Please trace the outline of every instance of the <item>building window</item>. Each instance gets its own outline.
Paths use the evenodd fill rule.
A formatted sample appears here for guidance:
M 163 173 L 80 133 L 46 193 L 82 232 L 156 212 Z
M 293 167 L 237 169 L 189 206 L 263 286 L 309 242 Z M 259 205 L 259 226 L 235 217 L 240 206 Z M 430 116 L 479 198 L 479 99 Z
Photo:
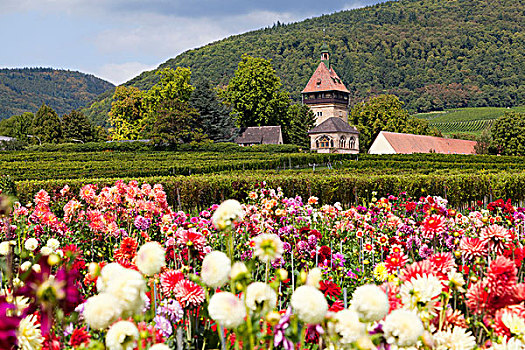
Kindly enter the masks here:
M 326 136 L 321 136 L 316 142 L 317 149 L 318 148 L 329 148 L 333 147 L 333 140 Z
M 322 111 L 318 111 L 317 114 L 318 117 L 321 117 L 322 115 Z
M 341 136 L 341 137 L 339 141 L 339 148 L 346 148 L 346 138 L 345 136 Z
M 350 149 L 354 149 L 355 147 L 355 138 L 353 137 L 351 137 L 349 141 L 349 147 Z

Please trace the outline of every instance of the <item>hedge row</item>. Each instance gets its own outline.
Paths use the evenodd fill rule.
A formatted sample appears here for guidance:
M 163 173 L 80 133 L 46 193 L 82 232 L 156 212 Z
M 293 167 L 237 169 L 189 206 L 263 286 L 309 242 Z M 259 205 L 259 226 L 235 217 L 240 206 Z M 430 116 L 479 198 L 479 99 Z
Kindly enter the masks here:
M 295 145 L 257 145 L 246 147 L 242 147 L 234 143 L 215 143 L 211 142 L 183 144 L 176 147 L 165 147 L 152 144 L 148 142 L 136 141 L 126 141 L 124 142 L 99 142 L 77 143 L 51 144 L 47 144 L 29 147 L 26 151 L 33 152 L 98 152 L 109 151 L 132 152 L 170 151 L 199 152 L 259 152 L 282 153 L 293 153 L 299 151 L 299 147 Z
M 448 199 L 450 203 L 457 206 L 469 204 L 478 200 L 490 200 L 498 198 L 510 199 L 520 201 L 525 199 L 525 173 L 476 174 L 438 175 L 430 175 L 416 174 L 408 176 L 386 175 L 375 176 L 342 174 L 327 175 L 322 173 L 308 173 L 290 172 L 286 173 L 264 172 L 257 172 L 249 174 L 231 174 L 160 177 L 149 177 L 137 179 L 140 183 L 160 183 L 164 185 L 170 204 L 177 208 L 188 210 L 206 208 L 210 205 L 229 198 L 244 199 L 255 184 L 264 181 L 272 188 L 281 187 L 288 196 L 300 195 L 304 198 L 314 195 L 323 203 L 341 202 L 345 205 L 359 204 L 366 199 L 370 199 L 372 191 L 376 191 L 379 195 L 396 194 L 404 192 L 416 197 L 429 194 L 441 196 Z M 17 181 L 17 193 L 22 202 L 29 201 L 37 191 L 43 188 L 52 193 L 59 191 L 66 184 L 77 193 L 84 184 L 89 183 L 96 184 L 100 187 L 113 184 L 117 179 L 98 179 L 53 180 L 39 181 Z

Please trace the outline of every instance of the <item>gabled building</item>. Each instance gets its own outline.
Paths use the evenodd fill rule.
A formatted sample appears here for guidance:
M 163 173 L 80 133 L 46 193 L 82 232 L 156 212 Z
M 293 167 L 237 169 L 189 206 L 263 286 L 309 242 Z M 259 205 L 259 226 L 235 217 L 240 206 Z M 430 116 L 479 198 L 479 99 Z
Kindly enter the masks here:
M 302 92 L 302 100 L 303 104 L 308 105 L 313 112 L 316 118 L 316 126 L 309 133 L 311 141 L 311 149 L 321 153 L 359 153 L 358 131 L 353 127 L 348 124 L 349 100 L 350 93 L 331 65 L 328 45 L 324 44 L 321 48 L 321 61 Z
M 389 132 L 381 131 L 372 144 L 368 152 L 371 154 L 401 154 L 424 153 L 459 154 L 475 154 L 476 141 L 443 138 L 439 137 Z
M 240 136 L 235 139 L 235 143 L 236 143 L 240 146 L 248 146 L 260 144 L 283 144 L 283 139 L 281 130 L 281 126 L 260 126 L 258 127 L 252 127 L 242 128 L 240 132 Z

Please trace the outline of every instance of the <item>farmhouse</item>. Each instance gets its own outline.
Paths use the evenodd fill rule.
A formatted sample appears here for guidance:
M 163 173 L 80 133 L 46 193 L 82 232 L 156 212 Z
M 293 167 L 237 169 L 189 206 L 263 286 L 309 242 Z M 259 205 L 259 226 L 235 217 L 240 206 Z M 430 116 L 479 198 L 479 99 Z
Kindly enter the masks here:
M 348 124 L 349 96 L 349 91 L 330 64 L 330 56 L 327 44 L 323 44 L 321 48 L 321 61 L 302 92 L 302 103 L 308 105 L 313 112 L 316 118 L 316 126 L 309 133 L 311 141 L 311 149 L 321 153 L 358 153 L 359 148 L 358 143 L 358 131 L 353 127 Z
M 281 126 L 260 126 L 256 127 L 249 127 L 241 129 L 240 136 L 235 139 L 235 143 L 236 143 L 240 146 L 248 146 L 260 144 L 283 144 L 283 139 L 281 130 Z
M 370 154 L 401 154 L 424 153 L 460 154 L 475 154 L 475 148 L 476 142 L 467 140 L 452 139 L 421 135 L 407 134 L 381 131 L 372 144 L 368 152 Z

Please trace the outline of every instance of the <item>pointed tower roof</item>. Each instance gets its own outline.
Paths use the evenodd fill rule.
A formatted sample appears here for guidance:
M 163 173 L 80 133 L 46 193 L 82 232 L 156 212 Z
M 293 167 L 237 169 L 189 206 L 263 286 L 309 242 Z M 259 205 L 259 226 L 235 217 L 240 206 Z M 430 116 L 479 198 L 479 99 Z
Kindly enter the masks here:
M 340 91 L 344 92 L 349 93 L 349 91 L 345 86 L 332 67 L 328 68 L 324 62 L 320 62 L 316 70 L 308 82 L 302 93 L 318 92 L 323 91 Z

